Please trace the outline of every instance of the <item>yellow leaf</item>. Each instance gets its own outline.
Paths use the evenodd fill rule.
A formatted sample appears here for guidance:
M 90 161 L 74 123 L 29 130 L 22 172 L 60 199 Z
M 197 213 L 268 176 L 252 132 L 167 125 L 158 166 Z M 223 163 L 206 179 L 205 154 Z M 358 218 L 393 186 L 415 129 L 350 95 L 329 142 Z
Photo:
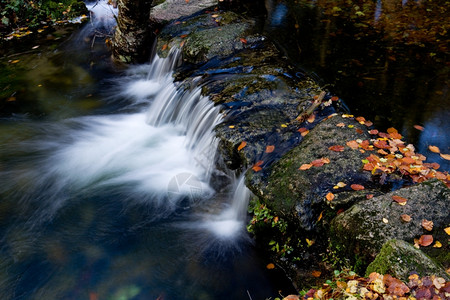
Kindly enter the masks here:
M 306 242 L 309 248 L 311 246 L 316 242 L 314 240 L 310 240 L 307 238 L 306 237 Z
M 230 125 L 229 128 L 232 129 L 236 127 L 234 125 Z
M 285 128 L 288 127 L 286 124 L 281 124 L 281 127 Z
M 246 141 L 242 141 L 238 147 L 237 150 L 239 151 L 243 149 L 247 144 L 247 142 Z
M 433 246 L 435 248 L 441 248 L 442 246 L 441 242 L 438 241 L 437 240 Z
M 15 64 L 19 62 L 21 60 L 14 60 L 10 62 L 13 64 Z
M 450 227 L 446 227 L 445 229 L 444 227 L 444 231 L 448 234 L 446 235 L 450 235 Z
M 338 181 L 337 186 L 341 188 L 347 186 L 345 185 L 348 185 L 343 182 L 339 182 Z

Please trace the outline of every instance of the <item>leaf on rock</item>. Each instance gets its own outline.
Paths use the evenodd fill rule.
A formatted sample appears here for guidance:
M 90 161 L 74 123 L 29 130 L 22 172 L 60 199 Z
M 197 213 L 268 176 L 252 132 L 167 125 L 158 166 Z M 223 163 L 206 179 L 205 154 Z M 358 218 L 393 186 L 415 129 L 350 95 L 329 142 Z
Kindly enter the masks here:
M 406 214 L 403 214 L 400 216 L 403 221 L 406 222 L 410 222 L 412 220 L 411 216 Z
M 418 243 L 419 243 L 420 246 L 424 246 L 425 247 L 431 245 L 433 242 L 433 236 L 431 235 L 422 235 L 419 239 Z
M 309 169 L 314 165 L 310 164 L 304 164 L 300 166 L 299 169 L 300 170 L 305 170 Z
M 354 190 L 356 191 L 363 190 L 366 188 L 362 185 L 358 184 L 352 184 L 350 187 Z
M 332 201 L 335 197 L 336 196 L 332 193 L 330 192 L 326 195 L 326 199 L 329 201 Z
M 359 148 L 359 145 L 356 140 L 353 140 L 349 141 L 345 144 L 352 149 L 354 149 L 355 150 Z
M 397 195 L 393 195 L 392 198 L 394 201 L 401 205 L 405 205 L 407 201 L 407 199 L 403 197 Z
M 247 144 L 247 142 L 246 141 L 242 141 L 238 147 L 237 150 L 239 151 L 243 149 Z
M 432 231 L 433 227 L 433 221 L 429 220 L 423 219 L 421 223 L 422 227 L 426 230 L 428 231 Z
M 314 269 L 311 273 L 312 276 L 316 278 L 319 278 L 321 275 L 321 271 L 315 270 Z
M 332 145 L 334 146 L 330 146 L 328 149 L 332 151 L 339 152 L 343 152 L 344 150 L 344 146 L 338 145 Z
M 335 125 L 338 127 L 343 128 L 346 126 L 345 123 L 342 122 Z

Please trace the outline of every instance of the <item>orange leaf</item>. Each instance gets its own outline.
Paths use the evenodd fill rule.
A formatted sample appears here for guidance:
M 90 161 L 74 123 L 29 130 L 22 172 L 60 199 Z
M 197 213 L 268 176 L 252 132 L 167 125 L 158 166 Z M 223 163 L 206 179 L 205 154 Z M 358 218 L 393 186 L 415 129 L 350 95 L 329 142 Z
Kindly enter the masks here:
M 243 44 L 247 44 L 247 40 L 244 38 L 240 38 L 240 40 Z
M 433 236 L 431 235 L 422 235 L 419 239 L 419 245 L 426 247 L 427 246 L 431 245 L 433 242 Z
M 321 271 L 315 270 L 311 272 L 311 274 L 312 276 L 317 278 L 321 276 Z
M 163 51 L 167 49 L 168 45 L 166 44 L 164 44 L 161 49 Z
M 274 145 L 268 145 L 267 147 L 266 145 L 266 149 L 265 152 L 268 153 L 272 153 L 274 151 L 275 147 Z
M 450 160 L 450 154 L 444 154 L 440 153 L 441 158 L 442 158 L 446 160 Z
M 400 216 L 403 221 L 406 222 L 410 222 L 412 218 L 410 218 L 412 217 L 406 214 L 403 214 Z
M 326 195 L 326 199 L 329 201 L 332 201 L 335 197 L 336 196 L 332 193 L 330 192 Z
M 243 149 L 247 144 L 247 142 L 246 141 L 242 141 L 238 147 L 237 150 L 239 151 Z
M 307 131 L 308 131 L 308 129 L 304 127 L 300 128 L 297 130 L 297 131 L 301 133 Z
M 406 198 L 400 196 L 394 195 L 393 194 L 392 198 L 394 201 L 402 205 L 403 203 L 403 205 L 406 204 L 407 200 Z
M 345 123 L 341 123 L 343 122 L 336 124 L 337 127 L 341 127 L 341 128 L 345 127 Z
M 270 270 L 270 269 L 274 269 L 275 267 L 276 266 L 272 263 L 268 263 L 270 264 L 267 264 L 266 268 Z
M 426 230 L 428 231 L 432 231 L 433 227 L 433 221 L 429 220 L 423 219 L 421 223 L 422 227 Z
M 424 129 L 425 128 L 419 125 L 414 125 L 413 127 L 418 130 L 423 131 Z
M 429 145 L 428 149 L 432 152 L 436 153 L 440 153 L 440 149 L 436 146 Z
M 336 96 L 332 96 L 330 99 L 333 101 L 338 101 L 339 99 L 340 98 Z
M 311 163 L 313 166 L 318 167 L 322 166 L 326 163 L 321 159 L 317 159 L 311 162 Z
M 315 121 L 315 114 L 312 114 L 308 117 L 307 122 L 312 123 Z
M 184 34 L 179 37 L 183 39 L 185 38 L 189 35 L 186 34 Z
M 392 133 L 398 133 L 398 131 L 394 128 L 392 127 L 387 129 L 387 133 L 391 134 Z
M 312 166 L 312 164 L 304 164 L 300 166 L 299 169 L 300 170 L 306 170 L 311 168 Z
M 354 190 L 356 191 L 363 190 L 366 188 L 362 185 L 356 184 L 352 184 L 350 187 Z
M 332 151 L 339 152 L 340 152 L 344 151 L 344 146 L 338 145 L 332 145 L 334 146 L 330 146 L 328 149 Z
M 367 194 L 366 197 L 366 199 L 372 199 L 374 196 L 374 194 Z
M 379 131 L 375 129 L 372 130 L 371 131 L 370 129 L 369 134 L 376 135 L 380 132 Z
M 302 136 L 304 137 L 305 136 L 309 133 L 309 130 L 302 132 L 301 135 Z
M 254 172 L 258 172 L 262 170 L 263 169 L 259 166 L 253 166 L 252 169 Z
M 355 150 L 358 149 L 359 145 L 358 144 L 355 140 L 350 140 L 352 141 L 349 141 L 345 144 L 349 147 Z

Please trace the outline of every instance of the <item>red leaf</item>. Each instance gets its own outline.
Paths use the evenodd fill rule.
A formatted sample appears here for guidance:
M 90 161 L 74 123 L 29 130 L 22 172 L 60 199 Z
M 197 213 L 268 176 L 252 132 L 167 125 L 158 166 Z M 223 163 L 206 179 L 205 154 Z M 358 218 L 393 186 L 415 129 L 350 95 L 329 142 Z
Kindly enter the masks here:
M 395 195 L 393 195 L 392 198 L 394 201 L 400 204 L 408 202 L 407 201 L 407 199 L 403 197 Z
M 433 242 L 433 236 L 431 235 L 422 235 L 419 239 L 419 245 L 426 247 L 427 246 L 431 245 Z
M 356 191 L 363 190 L 366 188 L 362 185 L 356 184 L 352 184 L 350 187 L 354 190 Z
M 419 125 L 414 125 L 413 127 L 418 130 L 423 131 L 424 129 L 424 127 Z
M 334 146 L 330 146 L 328 149 L 332 151 L 339 152 L 340 152 L 344 151 L 344 146 L 338 145 L 332 145 Z
M 247 44 L 247 40 L 244 38 L 240 38 L 240 40 L 243 44 Z

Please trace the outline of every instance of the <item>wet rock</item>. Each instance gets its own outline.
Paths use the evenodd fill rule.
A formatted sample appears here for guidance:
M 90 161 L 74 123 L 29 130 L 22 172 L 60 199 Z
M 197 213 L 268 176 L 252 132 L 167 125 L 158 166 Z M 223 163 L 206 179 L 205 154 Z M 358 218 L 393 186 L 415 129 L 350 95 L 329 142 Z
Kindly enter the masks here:
M 153 1 L 158 3 L 151 9 L 150 17 L 154 22 L 163 23 L 171 21 L 180 18 L 192 15 L 204 9 L 212 7 L 218 4 L 218 0 L 188 0 L 190 1 L 182 0 L 167 0 L 163 1 Z
M 373 262 L 368 267 L 366 271 L 366 277 L 372 272 L 376 272 L 382 274 L 388 274 L 392 276 L 408 282 L 408 277 L 412 272 L 416 273 L 421 277 L 431 275 L 437 275 L 446 278 L 448 281 L 448 276 L 443 268 L 437 264 L 428 256 L 421 251 L 413 247 L 413 245 L 402 240 L 394 239 L 385 243 Z
M 448 265 L 448 238 L 443 230 L 450 222 L 450 217 L 448 210 L 450 203 L 450 189 L 443 183 L 437 180 L 431 180 L 426 182 L 409 187 L 400 189 L 371 199 L 359 202 L 333 220 L 330 226 L 332 242 L 338 249 L 341 255 L 350 258 L 354 263 L 358 260 L 362 267 L 367 266 L 378 254 L 384 243 L 392 239 L 401 239 L 411 244 L 422 235 L 433 235 L 435 240 L 439 240 L 443 244 L 442 248 L 420 247 L 430 256 L 438 259 Z M 432 231 L 425 230 L 421 224 L 423 219 L 430 220 L 434 223 Z M 401 205 L 393 200 L 392 196 L 400 196 L 407 199 L 406 205 Z M 406 222 L 402 219 L 402 215 L 409 215 L 412 221 Z
M 339 116 L 335 116 L 316 125 L 299 145 L 286 154 L 277 162 L 271 168 L 267 179 L 259 173 L 250 172 L 248 177 L 250 189 L 278 214 L 286 217 L 303 230 L 312 230 L 321 211 L 337 202 L 342 205 L 347 204 L 345 200 L 357 201 L 365 198 L 366 194 L 373 193 L 370 188 L 375 188 L 370 173 L 362 170 L 362 160 L 368 155 L 345 146 L 347 141 L 358 139 L 369 139 L 366 127 L 351 119 L 346 119 Z M 325 157 L 330 162 L 318 167 L 312 167 L 306 170 L 299 170 L 300 166 Z M 366 186 L 366 190 L 358 191 L 353 191 L 350 187 L 354 182 Z M 334 145 L 343 145 L 345 149 L 341 152 L 330 151 L 329 147 Z M 345 187 L 337 189 L 332 188 L 339 182 L 347 183 Z M 331 191 L 336 198 L 329 202 L 325 197 Z M 336 127 L 340 123 L 345 123 L 345 128 Z M 360 129 L 360 134 L 354 129 Z

